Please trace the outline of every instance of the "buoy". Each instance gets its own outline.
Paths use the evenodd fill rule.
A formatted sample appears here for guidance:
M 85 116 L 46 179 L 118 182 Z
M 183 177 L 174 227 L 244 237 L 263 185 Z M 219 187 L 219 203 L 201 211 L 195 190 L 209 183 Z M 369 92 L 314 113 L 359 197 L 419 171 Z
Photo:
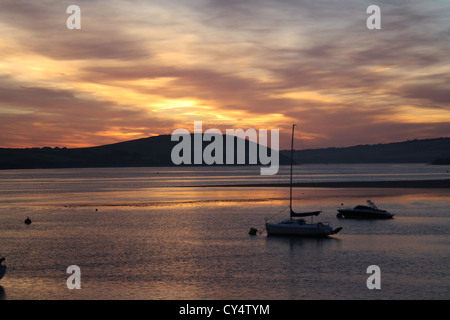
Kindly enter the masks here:
M 31 220 L 28 216 L 27 219 L 26 218 L 24 222 L 26 225 L 30 225 L 31 224 Z
M 251 227 L 249 231 L 249 235 L 256 235 L 257 233 L 257 229 L 252 227 Z

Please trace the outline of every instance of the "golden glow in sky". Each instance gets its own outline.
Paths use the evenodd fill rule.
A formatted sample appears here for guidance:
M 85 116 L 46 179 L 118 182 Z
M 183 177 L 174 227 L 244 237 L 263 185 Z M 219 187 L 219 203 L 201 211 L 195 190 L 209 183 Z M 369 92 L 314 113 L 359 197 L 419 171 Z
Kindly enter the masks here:
M 382 30 L 369 30 L 366 25 L 368 1 L 345 0 L 341 1 L 236 0 L 138 1 L 75 1 L 81 9 L 81 30 L 68 30 L 66 9 L 73 1 L 44 0 L 40 1 L 0 0 L 0 147 L 64 146 L 69 147 L 92 146 L 170 133 L 177 128 L 193 129 L 193 121 L 203 121 L 203 128 L 281 129 L 281 148 L 292 123 L 297 123 L 310 148 L 364 144 L 450 136 L 450 4 L 446 1 L 411 1 L 399 3 L 381 3 Z

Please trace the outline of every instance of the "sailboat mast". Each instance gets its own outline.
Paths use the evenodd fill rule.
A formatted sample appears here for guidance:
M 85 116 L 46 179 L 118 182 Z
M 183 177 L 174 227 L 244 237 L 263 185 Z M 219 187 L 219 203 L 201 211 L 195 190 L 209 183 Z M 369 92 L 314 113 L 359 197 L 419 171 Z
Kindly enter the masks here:
M 291 149 L 290 160 L 290 211 L 292 214 L 292 193 L 293 175 L 293 156 L 294 138 L 294 130 L 295 124 L 293 124 L 292 129 Z

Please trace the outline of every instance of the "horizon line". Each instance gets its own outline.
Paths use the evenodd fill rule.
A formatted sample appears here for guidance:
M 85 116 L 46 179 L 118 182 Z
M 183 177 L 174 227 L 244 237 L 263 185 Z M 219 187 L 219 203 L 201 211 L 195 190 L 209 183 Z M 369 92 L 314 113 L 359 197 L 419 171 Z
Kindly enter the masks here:
M 12 150 L 25 149 L 71 149 L 69 150 L 78 149 L 83 149 L 100 147 L 113 145 L 152 138 L 166 136 L 171 136 L 171 134 L 160 134 L 146 137 L 129 140 L 120 141 L 101 145 L 88 146 L 82 147 L 76 147 L 56 146 L 52 147 L 50 146 L 46 146 L 20 147 L 0 147 L 0 149 L 8 149 Z M 374 143 L 370 144 L 360 144 L 345 146 L 338 147 L 334 146 L 323 147 L 317 148 L 311 148 L 299 150 L 299 149 L 293 150 L 296 151 L 316 150 L 325 149 L 330 149 L 334 148 L 339 149 L 356 147 L 363 146 L 371 146 L 392 144 L 399 143 L 411 142 L 416 141 L 435 140 L 442 139 L 450 139 L 450 137 L 444 137 L 440 137 L 428 138 L 417 138 L 400 141 Z M 281 149 L 278 151 L 289 151 L 289 149 Z M 192 135 L 199 133 L 190 133 Z M 207 140 L 202 142 L 208 142 Z M 221 135 L 226 135 L 225 133 Z

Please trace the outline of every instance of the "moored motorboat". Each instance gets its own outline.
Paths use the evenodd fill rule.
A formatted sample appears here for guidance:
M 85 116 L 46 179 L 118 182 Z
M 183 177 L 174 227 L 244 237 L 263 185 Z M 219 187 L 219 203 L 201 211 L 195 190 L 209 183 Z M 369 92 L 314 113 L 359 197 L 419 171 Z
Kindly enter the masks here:
M 361 219 L 390 219 L 395 215 L 385 210 L 382 210 L 376 207 L 376 206 L 371 200 L 367 200 L 368 205 L 358 205 L 352 209 L 349 208 L 345 209 L 338 209 L 337 219 L 338 218 Z

